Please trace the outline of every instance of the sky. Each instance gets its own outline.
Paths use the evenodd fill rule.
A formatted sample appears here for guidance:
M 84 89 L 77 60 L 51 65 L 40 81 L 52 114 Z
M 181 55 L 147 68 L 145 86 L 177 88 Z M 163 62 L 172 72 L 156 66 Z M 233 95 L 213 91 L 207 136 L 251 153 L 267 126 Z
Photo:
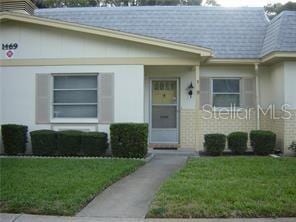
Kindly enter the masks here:
M 268 4 L 269 3 L 276 3 L 280 2 L 280 3 L 284 4 L 289 1 L 296 2 L 296 0 L 216 0 L 216 2 L 222 6 L 227 7 L 237 7 L 241 6 L 258 7 L 262 7 Z

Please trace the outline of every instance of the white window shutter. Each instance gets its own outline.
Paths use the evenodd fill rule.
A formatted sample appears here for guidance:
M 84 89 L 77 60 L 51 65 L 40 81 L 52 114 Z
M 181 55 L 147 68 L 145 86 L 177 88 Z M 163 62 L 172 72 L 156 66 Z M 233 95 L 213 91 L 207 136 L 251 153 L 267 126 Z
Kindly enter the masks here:
M 112 73 L 100 73 L 98 79 L 99 79 L 98 98 L 98 112 L 99 122 L 102 123 L 112 123 L 114 120 L 114 74 Z
M 49 123 L 50 121 L 50 74 L 36 74 L 36 102 L 35 107 L 36 123 L 41 124 Z
M 211 105 L 211 101 L 210 97 L 211 99 L 210 84 L 210 78 L 205 77 L 201 77 L 200 80 L 200 107 L 201 109 L 204 105 L 209 104 Z
M 242 79 L 241 88 L 242 88 L 241 90 L 242 94 L 241 99 L 241 107 L 246 108 L 251 108 L 256 106 L 256 83 L 255 78 L 244 78 Z

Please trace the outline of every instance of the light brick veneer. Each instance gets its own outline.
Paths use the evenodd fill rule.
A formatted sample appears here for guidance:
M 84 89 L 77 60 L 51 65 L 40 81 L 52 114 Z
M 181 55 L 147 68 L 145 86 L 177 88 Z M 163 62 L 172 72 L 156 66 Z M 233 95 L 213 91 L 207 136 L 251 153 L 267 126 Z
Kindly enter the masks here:
M 281 150 L 285 153 L 288 154 L 289 152 L 288 148 L 291 144 L 293 140 L 296 140 L 296 110 L 287 110 L 292 114 L 292 118 L 288 119 L 282 119 L 284 118 L 277 119 L 273 118 L 269 111 L 266 116 L 262 114 L 261 113 L 260 118 L 261 129 L 265 130 L 269 130 L 277 134 L 277 148 Z M 279 117 L 283 117 L 284 115 L 283 111 L 277 110 L 273 116 L 278 118 Z
M 215 118 L 208 119 L 204 119 L 208 114 L 204 111 L 198 111 L 187 109 L 182 109 L 180 115 L 180 141 L 181 148 L 194 148 L 197 150 L 203 150 L 204 135 L 210 133 L 222 133 L 226 135 L 232 132 L 237 131 L 249 132 L 256 129 L 256 112 L 254 111 L 250 113 L 250 118 L 246 119 L 231 118 L 227 119 L 213 119 Z M 284 153 L 289 153 L 288 148 L 294 139 L 296 141 L 296 110 L 289 110 L 292 114 L 292 118 L 288 120 L 280 119 L 274 119 L 270 117 L 270 114 L 264 115 L 261 112 L 260 119 L 260 128 L 263 130 L 269 130 L 275 132 L 277 135 L 277 148 L 281 149 Z M 280 111 L 276 111 L 275 116 L 280 117 L 283 113 Z M 225 114 L 224 118 L 228 116 Z
M 282 150 L 284 146 L 284 126 L 285 128 L 284 120 L 282 119 L 275 119 L 271 116 L 273 115 L 279 117 L 277 116 L 281 116 L 281 112 L 280 111 L 276 111 L 275 114 L 271 114 L 269 111 L 267 114 L 260 113 L 260 128 L 263 130 L 269 130 L 277 134 L 277 141 L 276 148 Z
M 222 118 L 216 119 L 213 118 L 209 119 L 203 119 L 209 115 L 204 111 L 200 111 L 199 114 L 199 119 L 200 119 L 197 131 L 197 150 L 203 150 L 204 135 L 210 133 L 222 133 L 226 135 L 227 135 L 232 132 L 239 131 L 248 132 L 252 130 L 256 129 L 256 112 L 254 111 L 250 113 L 250 118 L 245 119 L 231 118 L 230 114 L 228 115 L 224 114 L 223 117 L 224 118 L 228 117 L 228 119 L 220 119 Z
M 288 149 L 289 146 L 291 145 L 292 141 L 296 141 L 296 110 L 289 110 L 292 114 L 292 118 L 289 120 L 285 120 L 285 124 L 284 145 L 284 152 L 286 153 L 290 153 L 290 151 Z
M 197 118 L 196 111 L 193 109 L 182 109 L 180 113 L 180 138 L 181 148 L 195 148 L 196 146 L 196 131 L 197 121 L 196 123 Z

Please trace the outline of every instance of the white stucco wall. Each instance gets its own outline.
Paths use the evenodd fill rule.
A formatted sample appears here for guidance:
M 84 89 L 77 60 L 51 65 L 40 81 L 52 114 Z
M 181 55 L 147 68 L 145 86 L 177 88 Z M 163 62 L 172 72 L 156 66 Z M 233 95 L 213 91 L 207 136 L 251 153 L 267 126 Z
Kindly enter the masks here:
M 289 105 L 289 109 L 296 109 L 296 95 L 295 91 L 296 75 L 296 62 L 284 62 L 278 63 L 271 65 L 262 67 L 259 74 L 260 80 L 260 100 L 263 107 L 266 107 L 270 105 L 274 104 L 276 109 L 280 109 L 282 105 L 287 104 Z
M 24 23 L 18 23 L 9 21 L 7 22 L 1 23 L 1 36 L 3 43 L 17 43 L 18 47 L 15 51 L 14 59 L 39 59 L 44 58 L 48 59 L 65 58 L 148 58 L 157 58 L 164 57 L 168 58 L 190 56 L 190 53 L 186 53 L 182 52 L 149 45 L 111 38 L 90 34 L 82 33 L 74 31 L 70 31 L 43 26 Z M 0 59 L 8 59 L 4 56 L 5 51 L 0 51 Z
M 263 94 L 267 94 L 268 101 L 267 105 L 274 104 L 277 110 L 278 109 L 285 103 L 285 98 L 284 93 L 285 95 L 284 69 L 284 65 L 281 63 L 269 67 L 269 73 L 267 73 L 268 76 L 265 82 L 265 83 L 267 87 L 263 88 L 262 91 Z
M 51 73 L 88 73 L 113 72 L 115 75 L 114 79 L 115 83 L 115 122 L 144 122 L 144 93 L 143 89 L 144 85 L 144 69 L 142 65 L 120 65 L 116 66 L 104 65 L 94 65 L 92 66 L 60 66 L 24 67 L 2 67 L 0 77 L 1 81 L 0 84 L 1 118 L 1 123 L 12 123 L 28 125 L 30 130 L 43 129 L 48 129 L 57 124 L 51 124 L 40 125 L 35 123 L 35 77 L 36 73 L 42 73 L 46 74 Z M 108 126 L 95 124 L 99 130 L 108 131 Z M 67 124 L 74 127 L 79 125 L 90 126 L 95 125 L 82 123 L 80 124 Z
M 3 108 L 2 99 L 2 92 L 1 87 L 2 89 L 1 85 L 2 87 L 2 74 L 1 76 L 2 71 L 2 67 L 0 67 L 0 125 L 1 125 L 3 121 L 2 120 L 2 106 Z M 3 149 L 2 139 L 1 132 L 1 127 L 0 130 L 0 153 L 4 152 L 3 151 L 2 149 Z
M 295 89 L 296 83 L 296 62 L 286 62 L 284 63 L 285 83 L 285 87 L 284 91 L 285 95 L 285 103 L 290 105 L 289 109 L 291 109 L 295 110 L 296 108 L 296 87 Z
M 261 128 L 264 129 L 274 131 L 277 135 L 277 148 L 282 150 L 285 154 L 289 155 L 289 151 L 288 148 L 292 142 L 295 138 L 296 122 L 296 92 L 295 88 L 296 80 L 296 62 L 282 62 L 271 65 L 268 65 L 262 68 L 260 72 L 260 96 L 261 102 L 265 108 L 271 105 L 275 105 L 273 110 L 269 110 L 270 112 L 266 115 L 261 114 Z M 282 105 L 286 105 L 285 104 L 289 107 L 285 107 L 291 115 L 289 119 L 285 119 L 282 117 L 288 117 L 287 113 L 282 111 Z
M 254 76 L 255 74 L 255 70 L 254 65 L 210 65 L 212 66 L 207 65 L 205 66 L 201 66 L 200 69 L 200 76 L 203 77 L 247 77 Z

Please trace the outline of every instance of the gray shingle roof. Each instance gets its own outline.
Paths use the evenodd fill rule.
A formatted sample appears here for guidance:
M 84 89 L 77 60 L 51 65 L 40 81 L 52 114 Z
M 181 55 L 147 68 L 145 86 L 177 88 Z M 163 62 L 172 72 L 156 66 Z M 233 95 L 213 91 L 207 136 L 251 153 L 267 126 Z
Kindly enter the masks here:
M 277 51 L 288 52 L 296 51 L 296 12 L 294 11 L 285 11 L 273 19 L 267 29 L 263 47 L 261 55 L 263 56 L 269 53 Z
M 42 17 L 70 22 L 86 25 L 110 29 L 147 36 L 193 45 L 201 46 L 213 49 L 215 58 L 258 58 L 266 52 L 272 50 L 277 47 L 279 33 L 283 32 L 280 24 L 288 22 L 287 26 L 293 26 L 295 30 L 295 17 L 288 18 L 281 22 L 274 21 L 269 28 L 269 22 L 265 15 L 263 8 L 250 8 L 246 7 L 240 8 L 207 7 L 163 6 L 159 7 L 156 6 L 152 7 L 129 7 L 107 8 L 73 8 L 41 9 L 35 10 L 35 15 Z M 295 39 L 281 40 L 283 47 L 288 47 L 291 42 L 296 48 Z M 295 36 L 296 30 L 291 33 L 287 29 L 281 36 L 285 39 Z M 272 37 L 264 36 L 268 27 L 268 33 L 271 33 Z M 263 43 L 264 47 L 262 52 Z

